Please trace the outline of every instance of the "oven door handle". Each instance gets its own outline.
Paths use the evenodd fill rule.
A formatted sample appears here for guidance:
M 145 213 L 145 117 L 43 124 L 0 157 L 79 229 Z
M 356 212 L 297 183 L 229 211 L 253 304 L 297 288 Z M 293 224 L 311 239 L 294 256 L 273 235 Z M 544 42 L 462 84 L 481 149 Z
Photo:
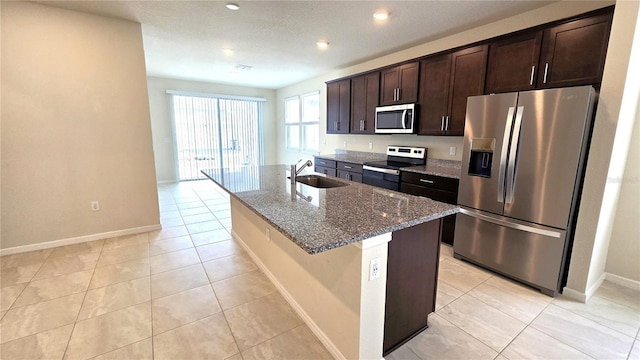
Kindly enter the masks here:
M 363 165 L 363 170 L 369 170 L 371 171 L 383 173 L 395 175 L 399 175 L 400 173 L 400 171 L 399 170 L 387 169 Z

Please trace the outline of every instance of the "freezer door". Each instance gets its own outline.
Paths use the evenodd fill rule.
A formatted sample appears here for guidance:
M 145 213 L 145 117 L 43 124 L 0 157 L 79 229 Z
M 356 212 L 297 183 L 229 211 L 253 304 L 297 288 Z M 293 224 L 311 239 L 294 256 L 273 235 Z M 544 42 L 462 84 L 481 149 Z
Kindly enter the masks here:
M 471 208 L 480 209 L 497 214 L 502 214 L 505 194 L 504 181 L 511 128 L 513 122 L 518 96 L 516 92 L 503 94 L 469 97 L 467 104 L 461 175 L 458 196 L 458 203 Z
M 462 209 L 462 212 L 457 214 L 455 231 L 454 256 L 460 257 L 539 288 L 545 293 L 551 295 L 557 291 L 561 274 L 562 262 L 565 245 L 566 232 L 546 227 L 518 222 L 513 222 L 506 218 L 475 211 Z
M 527 222 L 532 222 L 563 229 L 568 228 L 571 208 L 579 175 L 579 167 L 584 157 L 594 98 L 594 93 L 591 86 L 521 92 L 518 101 L 518 109 L 523 109 L 522 113 L 517 113 L 514 123 L 514 132 L 509 163 L 516 166 L 508 168 L 504 215 Z M 519 139 L 516 138 L 519 124 Z

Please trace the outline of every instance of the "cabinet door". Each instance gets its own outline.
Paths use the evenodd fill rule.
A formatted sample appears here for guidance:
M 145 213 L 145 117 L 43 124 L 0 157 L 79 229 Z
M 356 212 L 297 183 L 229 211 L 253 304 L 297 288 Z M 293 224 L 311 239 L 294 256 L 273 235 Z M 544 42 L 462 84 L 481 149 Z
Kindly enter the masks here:
M 451 54 L 447 54 L 430 58 L 421 62 L 419 99 L 420 108 L 419 113 L 420 118 L 419 123 L 418 133 L 425 135 L 441 135 L 444 131 L 444 118 L 448 113 L 449 90 L 451 67 Z
M 538 64 L 542 39 L 542 31 L 535 31 L 515 36 L 511 36 L 505 39 L 489 44 L 489 51 L 488 65 L 485 94 L 529 90 L 536 88 L 535 76 L 539 73 Z
M 380 81 L 380 105 L 392 105 L 396 103 L 396 92 L 399 87 L 400 83 L 399 71 L 399 67 L 396 67 L 382 71 L 381 70 Z
M 349 133 L 350 104 L 351 102 L 350 95 L 350 79 L 327 83 L 327 133 Z
M 351 133 L 365 133 L 370 134 L 374 133 L 375 127 L 375 109 L 378 103 L 379 91 L 380 73 L 377 72 L 369 74 L 361 75 L 351 79 L 351 118 L 350 125 Z
M 452 54 L 452 70 L 450 84 L 449 104 L 450 106 L 449 117 L 446 121 L 445 125 L 446 129 L 446 135 L 462 136 L 464 133 L 464 128 L 467 98 L 470 96 L 482 95 L 484 92 L 488 45 L 481 45 L 458 51 Z
M 419 67 L 419 62 L 414 62 L 416 63 L 411 63 L 400 66 L 399 71 L 400 81 L 398 93 L 398 103 L 410 103 L 417 102 L 418 98 Z
M 323 166 L 316 165 L 314 168 L 314 170 L 315 172 L 324 174 L 328 176 L 331 176 L 336 177 L 337 173 L 335 168 L 331 168 Z
M 342 179 L 350 181 L 358 182 L 362 183 L 362 174 L 352 172 L 343 170 L 337 170 L 337 176 Z
M 593 84 L 601 81 L 611 25 L 612 14 L 606 14 L 582 19 L 559 25 L 545 30 L 539 66 L 538 87 L 544 88 Z
M 394 67 L 381 72 L 380 99 L 380 105 L 391 105 L 395 104 L 416 102 L 418 94 L 419 66 L 419 62 L 415 62 Z

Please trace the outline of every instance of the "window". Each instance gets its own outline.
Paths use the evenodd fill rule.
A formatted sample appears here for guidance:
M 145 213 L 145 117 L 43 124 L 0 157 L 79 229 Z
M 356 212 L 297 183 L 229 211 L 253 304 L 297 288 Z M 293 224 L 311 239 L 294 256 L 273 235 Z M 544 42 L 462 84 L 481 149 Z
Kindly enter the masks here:
M 320 111 L 319 106 L 319 92 L 312 93 L 285 99 L 285 128 L 286 148 L 292 150 L 310 152 L 315 152 L 319 151 L 319 115 Z
M 247 167 L 263 164 L 263 153 L 261 149 L 262 99 L 258 98 L 250 98 L 232 97 L 221 95 L 184 93 L 169 90 L 175 138 L 175 150 L 177 166 L 177 173 L 179 181 L 201 179 L 205 177 L 200 171 L 206 169 L 224 169 L 230 172 L 240 172 L 247 171 Z

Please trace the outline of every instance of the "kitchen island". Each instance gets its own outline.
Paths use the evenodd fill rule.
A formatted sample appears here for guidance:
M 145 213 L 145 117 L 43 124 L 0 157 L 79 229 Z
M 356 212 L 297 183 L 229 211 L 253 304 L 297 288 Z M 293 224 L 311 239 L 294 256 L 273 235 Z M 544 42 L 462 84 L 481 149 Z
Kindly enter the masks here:
M 353 182 L 344 181 L 345 186 L 326 189 L 315 188 L 301 183 L 290 184 L 286 165 L 245 167 L 239 172 L 219 171 L 202 171 L 231 195 L 233 237 L 240 243 L 312 330 L 336 358 L 381 359 L 384 352 L 394 348 L 408 337 L 426 327 L 426 318 L 435 305 L 435 291 L 439 246 L 440 218 L 458 212 L 457 207 L 428 199 L 399 193 Z M 406 297 L 418 297 L 417 311 L 406 305 Z

